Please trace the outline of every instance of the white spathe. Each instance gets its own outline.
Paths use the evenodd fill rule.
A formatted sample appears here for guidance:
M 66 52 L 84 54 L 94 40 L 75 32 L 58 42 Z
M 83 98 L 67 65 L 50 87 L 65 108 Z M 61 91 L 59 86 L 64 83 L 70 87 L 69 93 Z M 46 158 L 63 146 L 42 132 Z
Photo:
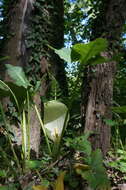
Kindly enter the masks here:
M 64 125 L 66 114 L 67 116 L 68 109 L 66 105 L 58 101 L 54 100 L 50 101 L 48 101 L 48 102 L 44 104 L 44 126 L 46 130 L 48 136 L 51 140 L 56 141 L 57 137 L 60 137 L 61 136 Z M 68 116 L 66 124 L 67 124 L 68 120 L 69 120 L 69 116 Z

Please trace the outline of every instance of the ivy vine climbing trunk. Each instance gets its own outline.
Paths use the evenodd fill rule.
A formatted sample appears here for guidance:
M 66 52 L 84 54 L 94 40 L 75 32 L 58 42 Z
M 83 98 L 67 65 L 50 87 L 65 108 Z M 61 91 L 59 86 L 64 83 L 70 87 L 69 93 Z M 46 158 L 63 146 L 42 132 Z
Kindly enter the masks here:
M 116 61 L 109 61 L 111 62 L 101 64 L 94 67 L 88 67 L 85 72 L 83 80 L 82 89 L 82 106 L 81 104 L 82 122 L 84 127 L 84 131 L 92 131 L 93 133 L 90 138 L 92 143 L 93 149 L 100 148 L 104 156 L 105 156 L 110 147 L 110 127 L 105 123 L 105 119 L 112 119 L 111 109 L 113 97 L 113 83 L 114 77 L 116 70 Z M 114 52 L 118 53 L 118 48 L 119 40 L 122 30 L 123 24 L 125 23 L 126 15 L 126 0 L 107 0 L 102 2 L 99 13 L 92 23 L 92 39 L 99 38 L 97 37 L 102 37 L 107 39 L 109 43 L 109 48 L 108 52 L 104 52 L 104 56 L 111 58 Z

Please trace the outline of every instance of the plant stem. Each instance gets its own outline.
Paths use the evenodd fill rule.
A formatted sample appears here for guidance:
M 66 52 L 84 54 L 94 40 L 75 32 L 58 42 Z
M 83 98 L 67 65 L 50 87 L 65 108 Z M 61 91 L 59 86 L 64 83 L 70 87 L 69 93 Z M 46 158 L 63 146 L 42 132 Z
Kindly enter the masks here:
M 27 134 L 26 123 L 26 119 L 25 110 L 23 110 L 22 121 L 21 121 L 22 135 L 22 143 L 23 157 L 24 163 L 25 161 L 25 160 L 27 157 Z
M 28 144 L 28 160 L 30 160 L 30 108 L 29 95 L 28 90 L 27 93 L 27 102 L 28 116 L 27 126 L 27 130 Z
M 36 168 L 36 172 L 41 181 L 42 184 L 43 182 L 43 180 L 38 170 Z
M 37 114 L 37 116 L 41 125 L 45 138 L 48 148 L 49 154 L 51 155 L 52 154 L 49 142 L 49 140 L 46 133 L 43 122 L 42 121 L 40 114 L 36 105 L 34 106 L 36 107 L 34 107 Z

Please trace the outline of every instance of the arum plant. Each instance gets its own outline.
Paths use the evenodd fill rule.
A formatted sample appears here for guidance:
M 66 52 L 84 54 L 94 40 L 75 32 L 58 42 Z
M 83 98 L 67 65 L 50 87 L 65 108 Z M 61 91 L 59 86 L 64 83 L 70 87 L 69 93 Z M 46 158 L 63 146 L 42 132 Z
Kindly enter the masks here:
M 103 38 L 99 38 L 94 41 L 87 44 L 77 44 L 75 45 L 71 48 L 63 48 L 59 50 L 56 49 L 48 45 L 49 47 L 55 51 L 55 53 L 59 55 L 61 59 L 63 59 L 67 62 L 78 62 L 80 63 L 78 67 L 78 75 L 75 84 L 72 97 L 69 104 L 68 108 L 63 104 L 62 103 L 55 100 L 51 101 L 48 102 L 44 104 L 44 125 L 43 123 L 39 113 L 37 109 L 37 107 L 35 107 L 36 112 L 42 127 L 42 129 L 44 133 L 48 147 L 49 152 L 55 157 L 57 154 L 59 150 L 61 138 L 63 134 L 65 127 L 66 129 L 67 123 L 69 118 L 68 109 L 70 110 L 75 97 L 76 91 L 77 88 L 81 77 L 80 76 L 81 70 L 88 65 L 94 65 L 102 63 L 108 60 L 101 56 L 101 52 L 105 51 L 108 45 L 107 41 Z M 49 139 L 53 141 L 54 143 L 53 150 L 51 151 L 50 145 L 49 143 Z

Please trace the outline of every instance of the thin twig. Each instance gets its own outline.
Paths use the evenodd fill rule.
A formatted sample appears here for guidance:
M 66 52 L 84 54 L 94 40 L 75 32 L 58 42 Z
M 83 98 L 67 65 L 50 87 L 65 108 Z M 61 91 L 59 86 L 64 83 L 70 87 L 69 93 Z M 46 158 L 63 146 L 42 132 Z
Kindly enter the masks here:
M 67 157 L 65 156 L 71 152 L 69 150 L 67 153 L 54 162 L 52 163 L 40 172 L 43 174 L 48 170 L 49 170 L 54 167 L 57 163 L 64 159 L 64 157 Z

